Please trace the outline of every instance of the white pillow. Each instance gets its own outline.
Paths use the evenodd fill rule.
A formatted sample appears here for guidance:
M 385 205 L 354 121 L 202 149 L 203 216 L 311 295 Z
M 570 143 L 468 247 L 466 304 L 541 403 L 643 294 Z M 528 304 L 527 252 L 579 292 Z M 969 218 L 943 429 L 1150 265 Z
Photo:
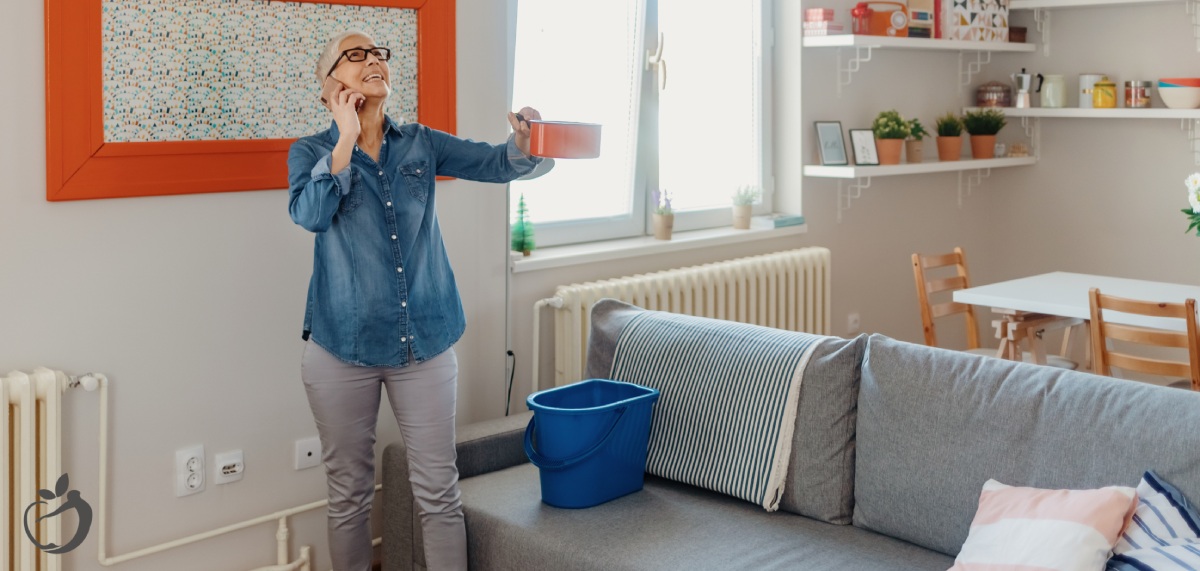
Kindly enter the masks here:
M 983 486 L 977 511 L 967 539 L 950 571 L 996 570 L 1010 567 L 1016 569 L 1040 569 L 1059 571 L 1099 571 L 1103 569 L 1120 534 L 1132 516 L 1137 505 L 1137 497 L 1134 488 L 1114 486 L 1090 490 L 1055 490 L 1008 486 L 989 479 Z

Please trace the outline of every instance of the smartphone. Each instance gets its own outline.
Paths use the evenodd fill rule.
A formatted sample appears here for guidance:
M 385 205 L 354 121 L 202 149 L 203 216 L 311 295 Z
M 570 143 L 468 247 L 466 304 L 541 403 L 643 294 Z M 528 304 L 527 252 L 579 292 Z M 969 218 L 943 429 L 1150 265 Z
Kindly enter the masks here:
M 322 104 L 331 109 L 329 101 L 332 99 L 339 88 L 345 88 L 345 85 L 335 78 L 329 75 L 323 84 L 321 94 L 319 98 Z M 356 111 L 361 109 L 362 105 L 365 103 L 365 99 L 359 99 L 356 103 Z

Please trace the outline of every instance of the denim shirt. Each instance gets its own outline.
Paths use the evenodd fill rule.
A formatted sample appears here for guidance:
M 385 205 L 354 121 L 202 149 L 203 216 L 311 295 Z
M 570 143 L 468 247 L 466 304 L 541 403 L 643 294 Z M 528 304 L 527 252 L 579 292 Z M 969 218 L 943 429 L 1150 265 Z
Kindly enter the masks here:
M 464 333 L 466 322 L 454 276 L 443 241 L 435 209 L 436 175 L 486 182 L 506 183 L 531 171 L 541 158 L 527 158 L 517 147 L 511 135 L 507 144 L 497 145 L 466 140 L 414 123 L 399 125 L 386 116 L 379 163 L 355 146 L 349 167 L 331 175 L 332 151 L 340 136 L 336 123 L 324 132 L 298 139 L 290 148 L 288 159 L 290 196 L 289 211 L 294 222 L 315 234 L 314 266 L 308 292 L 303 338 L 311 340 L 342 360 L 355 365 L 400 367 L 409 363 L 409 350 L 417 362 L 427 361 L 451 347 Z

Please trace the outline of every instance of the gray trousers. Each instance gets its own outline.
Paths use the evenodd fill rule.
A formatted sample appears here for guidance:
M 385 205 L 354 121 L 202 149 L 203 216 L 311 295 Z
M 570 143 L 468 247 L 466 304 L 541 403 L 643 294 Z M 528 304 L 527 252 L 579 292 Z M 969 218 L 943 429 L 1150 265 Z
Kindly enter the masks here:
M 328 485 L 328 535 L 334 571 L 370 571 L 372 557 L 370 512 L 375 486 L 374 451 L 377 418 L 381 400 L 381 387 L 386 387 L 388 398 L 407 448 L 414 499 L 419 510 L 425 546 L 426 564 L 430 571 L 467 569 L 466 535 L 458 485 L 455 444 L 455 408 L 458 365 L 453 348 L 431 360 L 399 368 L 357 366 L 345 363 L 309 340 L 302 359 L 302 377 L 321 440 Z

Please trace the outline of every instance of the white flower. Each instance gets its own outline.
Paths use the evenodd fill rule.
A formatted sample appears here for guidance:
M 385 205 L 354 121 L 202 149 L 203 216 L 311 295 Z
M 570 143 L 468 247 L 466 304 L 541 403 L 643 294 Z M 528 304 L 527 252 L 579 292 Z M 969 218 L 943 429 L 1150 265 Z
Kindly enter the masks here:
M 1194 193 L 1200 190 L 1200 173 L 1193 173 L 1184 181 L 1190 193 Z
M 1191 205 L 1193 213 L 1200 214 L 1200 189 L 1195 190 L 1190 190 L 1188 194 L 1189 201 Z

